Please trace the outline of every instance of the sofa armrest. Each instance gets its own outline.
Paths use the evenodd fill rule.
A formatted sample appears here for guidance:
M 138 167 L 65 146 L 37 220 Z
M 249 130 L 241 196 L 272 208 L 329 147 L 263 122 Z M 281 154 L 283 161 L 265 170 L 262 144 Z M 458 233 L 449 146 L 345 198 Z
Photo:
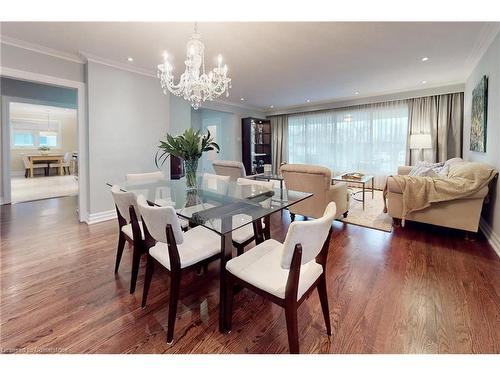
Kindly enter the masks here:
M 333 185 L 331 185 L 329 189 L 326 193 L 326 197 L 328 202 L 335 202 L 337 207 L 337 215 L 343 214 L 344 212 L 348 211 L 349 193 L 348 195 L 347 184 L 344 182 L 338 182 Z
M 400 175 L 408 175 L 413 167 L 411 166 L 399 166 L 398 169 L 397 174 Z

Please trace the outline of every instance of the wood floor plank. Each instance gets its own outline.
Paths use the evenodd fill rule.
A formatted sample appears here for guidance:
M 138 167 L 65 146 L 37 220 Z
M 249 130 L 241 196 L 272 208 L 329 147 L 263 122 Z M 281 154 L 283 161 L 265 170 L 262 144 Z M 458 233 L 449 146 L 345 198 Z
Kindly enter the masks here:
M 154 275 L 146 308 L 141 307 L 145 262 L 142 260 L 135 294 L 128 294 L 132 251 L 126 247 L 118 275 L 113 275 L 117 241 L 117 225 L 114 220 L 89 226 L 77 222 L 76 197 L 68 197 L 1 206 L 0 217 L 1 248 L 0 253 L 1 286 L 0 345 L 1 352 L 125 353 L 288 353 L 285 317 L 281 308 L 247 290 L 243 290 L 235 296 L 232 333 L 222 334 L 218 332 L 219 264 L 213 262 L 205 275 L 190 273 L 183 277 L 173 345 L 166 344 L 166 325 L 168 312 L 169 278 L 160 268 Z M 412 223 L 388 233 L 335 221 L 327 266 L 327 285 L 333 336 L 327 336 L 318 295 L 315 291 L 299 309 L 298 316 L 301 353 L 498 353 L 500 349 L 500 260 L 482 235 L 467 241 L 462 232 Z M 283 240 L 289 224 L 288 213 L 272 216 L 272 238 Z

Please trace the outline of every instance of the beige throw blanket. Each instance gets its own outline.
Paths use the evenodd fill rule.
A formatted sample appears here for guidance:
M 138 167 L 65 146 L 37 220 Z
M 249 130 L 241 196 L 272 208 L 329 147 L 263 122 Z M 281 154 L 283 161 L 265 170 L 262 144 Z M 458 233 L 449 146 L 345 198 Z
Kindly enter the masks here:
M 476 193 L 488 184 L 499 172 L 486 164 L 471 162 L 466 162 L 451 165 L 447 178 L 423 177 L 404 175 L 399 175 L 391 176 L 399 186 L 402 192 L 402 200 L 403 210 L 402 215 L 403 221 L 409 213 L 427 208 L 432 203 L 451 200 L 462 198 Z M 384 190 L 384 212 L 387 212 L 386 202 L 387 184 Z

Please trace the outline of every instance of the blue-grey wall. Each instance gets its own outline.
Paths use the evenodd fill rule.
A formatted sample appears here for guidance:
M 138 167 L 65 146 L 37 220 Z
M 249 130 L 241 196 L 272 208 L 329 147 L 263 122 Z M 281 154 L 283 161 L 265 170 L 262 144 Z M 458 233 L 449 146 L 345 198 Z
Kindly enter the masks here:
M 50 103 L 50 105 L 77 109 L 77 90 L 73 89 L 41 84 L 32 82 L 8 78 L 2 77 L 0 80 L 0 95 L 5 96 L 40 101 Z

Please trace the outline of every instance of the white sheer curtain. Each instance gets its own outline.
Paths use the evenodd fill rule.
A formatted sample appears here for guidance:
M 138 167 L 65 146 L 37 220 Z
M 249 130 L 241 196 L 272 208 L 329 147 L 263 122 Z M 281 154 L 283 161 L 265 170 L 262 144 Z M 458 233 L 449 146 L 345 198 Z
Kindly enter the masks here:
M 298 163 L 322 165 L 331 169 L 333 174 L 337 174 L 354 171 L 374 175 L 376 188 L 383 188 L 387 176 L 397 172 L 397 167 L 405 164 L 407 135 L 408 131 L 408 106 L 405 100 L 383 103 L 289 116 L 288 123 L 288 135 L 289 163 Z

